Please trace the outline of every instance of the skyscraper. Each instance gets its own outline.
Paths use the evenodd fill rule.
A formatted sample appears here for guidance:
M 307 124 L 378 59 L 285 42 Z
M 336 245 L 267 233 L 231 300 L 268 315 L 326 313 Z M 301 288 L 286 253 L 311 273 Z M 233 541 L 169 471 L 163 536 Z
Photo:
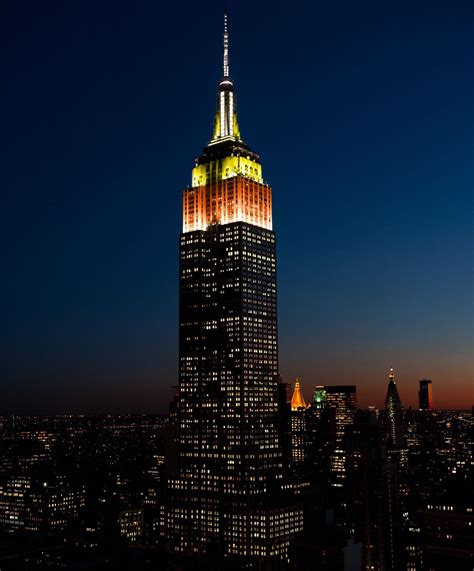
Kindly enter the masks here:
M 420 389 L 419 387 L 419 410 L 431 410 L 433 406 L 432 387 L 432 381 L 430 380 L 424 379 L 419 382 Z
M 316 410 L 320 411 L 327 408 L 327 395 L 324 386 L 318 385 L 314 388 L 313 397 L 313 406 Z
M 396 378 L 392 368 L 390 369 L 389 380 L 385 402 L 384 421 L 384 435 L 388 444 L 392 447 L 397 448 L 401 448 L 404 444 L 403 409 L 394 378 Z
M 299 379 L 296 379 L 293 393 L 291 401 L 291 454 L 293 463 L 297 464 L 303 462 L 305 458 L 306 430 L 306 419 L 305 414 L 307 406 L 301 391 Z
M 183 191 L 183 230 L 180 240 L 179 381 L 176 412 L 177 470 L 169 482 L 169 536 L 172 552 L 202 557 L 216 551 L 225 556 L 286 558 L 290 536 L 302 528 L 302 511 L 283 496 L 282 454 L 278 436 L 278 366 L 275 234 L 272 229 L 272 190 L 263 180 L 260 158 L 242 139 L 238 124 L 233 82 L 230 77 L 227 20 L 225 16 L 223 77 L 219 84 L 213 134 L 211 141 L 196 160 L 192 175 L 192 185 Z
M 341 440 L 345 434 L 346 428 L 353 423 L 355 413 L 357 405 L 356 389 L 356 385 L 338 385 L 330 386 L 326 385 L 324 388 L 326 399 L 328 406 L 335 409 L 336 417 L 336 437 Z
M 332 486 L 341 488 L 346 477 L 346 469 L 345 465 L 347 456 L 344 443 L 343 441 L 348 428 L 353 423 L 356 410 L 356 387 L 353 385 L 336 385 L 334 386 L 324 386 L 328 407 L 333 409 L 335 417 L 335 435 L 333 448 L 331 456 L 331 460 Z
M 306 404 L 303 395 L 302 395 L 300 383 L 299 379 L 296 379 L 293 393 L 291 401 L 291 410 L 294 412 L 301 408 L 306 409 Z
M 307 411 L 306 418 L 306 462 L 308 466 L 308 472 L 309 476 L 314 483 L 314 487 L 317 491 L 318 496 L 324 495 L 325 488 L 329 480 L 329 462 L 334 443 L 335 425 L 335 409 L 328 406 L 326 391 L 323 386 L 316 386 L 313 393 L 313 400 L 310 407 Z

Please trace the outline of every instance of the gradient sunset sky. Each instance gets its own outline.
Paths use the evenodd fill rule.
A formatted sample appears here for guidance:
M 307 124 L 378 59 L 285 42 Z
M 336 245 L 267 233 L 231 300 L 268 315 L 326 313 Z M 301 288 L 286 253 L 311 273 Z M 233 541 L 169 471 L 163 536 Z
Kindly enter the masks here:
M 474 404 L 473 323 L 474 2 L 470 1 L 345 2 L 229 2 L 231 75 L 234 79 L 242 138 L 261 155 L 264 177 L 273 188 L 278 270 L 280 372 L 287 382 L 299 377 L 308 400 L 315 384 L 356 384 L 360 406 L 383 405 L 390 367 L 394 367 L 402 404 L 416 406 L 419 378 L 432 378 L 435 406 L 469 408 Z M 221 60 L 223 2 L 92 1 L 77 2 L 5 2 L 0 5 L 1 129 L 1 262 L 0 413 L 111 412 L 166 412 L 177 379 L 178 321 L 178 253 L 182 189 L 190 183 L 194 159 L 210 139 Z

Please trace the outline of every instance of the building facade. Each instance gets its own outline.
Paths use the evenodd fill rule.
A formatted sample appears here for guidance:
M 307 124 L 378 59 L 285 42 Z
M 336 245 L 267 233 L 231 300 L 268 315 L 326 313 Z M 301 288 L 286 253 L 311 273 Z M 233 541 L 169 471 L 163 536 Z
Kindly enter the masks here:
M 305 461 L 306 454 L 306 432 L 307 428 L 306 423 L 306 411 L 307 407 L 301 389 L 299 379 L 296 379 L 293 393 L 291 401 L 291 452 L 292 462 L 297 465 Z
M 343 487 L 346 477 L 346 466 L 347 454 L 344 441 L 348 429 L 353 423 L 357 406 L 356 393 L 356 387 L 353 385 L 338 385 L 328 386 L 327 384 L 324 388 L 326 401 L 329 408 L 333 409 L 335 431 L 330 461 L 331 481 L 332 486 L 338 488 Z
M 175 474 L 169 480 L 169 539 L 172 553 L 206 557 L 210 550 L 226 556 L 286 559 L 291 536 L 302 528 L 302 510 L 282 493 L 283 479 L 282 453 L 278 435 L 278 368 L 275 234 L 272 229 L 272 190 L 263 180 L 259 156 L 242 140 L 238 124 L 233 84 L 229 74 L 227 20 L 225 20 L 223 78 L 219 84 L 213 137 L 196 162 L 192 175 L 192 185 L 183 191 L 183 230 L 180 239 L 179 382 L 175 416 L 177 455 Z
M 419 410 L 432 410 L 433 406 L 432 381 L 427 379 L 422 379 L 419 383 Z
M 394 370 L 390 368 L 389 380 L 385 402 L 385 408 L 383 422 L 384 436 L 388 446 L 392 448 L 401 448 L 405 445 L 404 428 L 404 413 L 398 391 L 396 386 Z

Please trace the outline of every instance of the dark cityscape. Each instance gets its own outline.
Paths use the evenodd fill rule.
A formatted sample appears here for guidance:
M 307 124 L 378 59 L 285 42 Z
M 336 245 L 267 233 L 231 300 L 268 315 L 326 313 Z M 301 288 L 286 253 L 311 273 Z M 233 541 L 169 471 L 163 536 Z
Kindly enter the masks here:
M 169 528 L 170 482 L 177 477 L 176 411 L 168 417 L 147 415 L 104 416 L 60 415 L 48 417 L 0 417 L 0 570 L 59 569 L 262 569 L 383 570 L 472 569 L 474 544 L 473 461 L 474 421 L 472 411 L 438 411 L 430 409 L 420 385 L 420 408 L 403 410 L 392 373 L 388 382 L 385 409 L 357 409 L 356 386 L 315 386 L 313 400 L 306 404 L 298 388 L 284 382 L 278 384 L 278 428 L 281 445 L 282 487 L 293 500 L 293 513 L 287 519 L 279 497 L 273 494 L 265 515 L 281 517 L 278 527 L 272 531 L 271 524 L 252 521 L 252 534 L 238 538 L 247 557 L 222 555 L 223 546 L 214 541 L 206 545 L 203 538 L 214 528 L 190 518 L 187 531 L 196 543 L 196 552 L 171 551 L 173 537 Z M 266 557 L 276 546 L 287 545 L 284 556 Z M 196 487 L 196 495 L 203 490 L 202 483 Z
M 472 65 L 461 57 L 458 46 L 474 48 L 468 39 L 470 4 L 390 9 L 367 4 L 357 13 L 346 3 L 347 20 L 336 9 L 307 4 L 307 17 L 294 9 L 309 36 L 316 16 L 321 39 L 298 64 L 291 50 L 307 34 L 283 30 L 290 9 L 267 3 L 247 13 L 237 2 L 228 9 L 206 3 L 187 10 L 145 2 L 141 9 L 109 3 L 94 8 L 48 3 L 2 9 L 6 86 L 5 205 L 4 324 L 0 374 L 0 571 L 88 570 L 429 571 L 474 570 L 474 411 L 472 375 L 473 307 L 472 226 L 472 136 L 454 140 L 451 152 L 467 169 L 452 179 L 450 207 L 441 203 L 442 187 L 423 195 L 421 171 L 403 173 L 411 182 L 390 199 L 388 164 L 396 158 L 395 146 L 374 168 L 385 174 L 387 189 L 361 188 L 362 172 L 349 169 L 347 183 L 358 187 L 362 203 L 338 197 L 338 216 L 329 213 L 324 187 L 308 185 L 313 169 L 333 167 L 315 154 L 313 91 L 311 74 L 325 76 L 313 53 L 327 49 L 332 68 L 354 51 L 364 29 L 372 34 L 366 45 L 381 39 L 386 52 L 371 45 L 369 61 L 417 62 L 413 69 L 458 73 L 459 85 L 429 88 L 427 76 L 407 75 L 403 92 L 433 93 L 431 113 L 449 116 L 444 127 L 419 127 L 407 155 L 422 132 L 431 142 L 433 168 L 455 169 L 448 151 L 435 158 L 435 143 L 474 118 Z M 200 139 L 187 129 L 212 128 L 185 184 L 179 185 L 167 171 L 185 171 Z M 407 45 L 422 33 L 412 22 L 425 22 L 424 46 L 410 54 L 394 47 L 403 30 Z M 290 50 L 284 74 L 277 74 L 260 50 Z M 357 147 L 371 145 L 369 130 L 379 128 L 374 114 L 366 133 L 353 139 L 344 163 L 356 162 Z M 137 89 L 144 77 L 169 73 L 167 59 L 175 80 L 150 83 L 150 100 Z M 152 209 L 139 185 L 152 171 L 157 197 Z M 280 86 L 301 98 L 301 105 L 271 102 Z M 338 152 L 354 126 L 346 119 L 328 156 Z M 267 15 L 268 46 L 259 43 L 255 18 Z M 400 118 L 410 113 L 411 98 L 405 95 L 392 104 Z M 338 52 L 330 41 L 337 22 L 348 32 Z M 360 113 L 339 103 L 320 113 L 336 120 L 337 106 L 350 117 Z M 300 125 L 301 138 L 292 138 L 284 126 L 289 115 Z M 200 113 L 214 97 L 211 77 L 218 77 L 213 114 Z M 240 85 L 248 76 L 255 87 L 243 91 L 250 100 L 241 105 Z M 375 96 L 359 100 L 359 109 L 381 106 Z M 380 219 L 397 201 L 397 215 L 385 226 Z M 105 121 L 121 125 L 105 144 Z M 87 77 L 91 82 L 73 106 L 74 94 Z M 253 149 L 253 136 L 264 142 L 263 158 Z M 272 119 L 283 126 L 273 132 L 260 128 Z M 97 187 L 86 178 L 102 180 L 104 194 L 97 199 Z M 309 273 L 291 276 L 287 268 L 299 266 Z M 151 219 L 159 224 L 161 234 L 146 230 Z M 21 211 L 24 226 L 10 233 Z M 156 286 L 157 303 L 150 303 L 149 292 Z M 369 92 L 375 94 L 379 75 L 375 74 Z M 162 33 L 154 37 L 153 16 Z M 335 89 L 340 78 L 325 79 Z M 391 234 L 395 218 L 402 230 Z M 383 229 L 370 231 L 374 219 Z M 85 29 L 91 38 L 77 39 Z

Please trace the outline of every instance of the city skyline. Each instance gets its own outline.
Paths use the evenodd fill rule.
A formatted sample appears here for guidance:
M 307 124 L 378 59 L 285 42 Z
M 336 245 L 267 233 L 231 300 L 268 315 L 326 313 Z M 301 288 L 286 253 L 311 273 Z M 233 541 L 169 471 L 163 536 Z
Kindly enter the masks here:
M 262 14 L 263 31 L 285 29 L 289 36 L 259 45 L 250 25 L 260 22 L 258 8 L 235 22 L 225 10 L 221 16 L 217 93 L 208 94 L 206 68 L 212 67 L 213 56 L 199 57 L 213 22 L 202 20 L 207 6 L 199 6 L 200 34 L 177 25 L 172 8 L 158 14 L 174 34 L 163 40 L 178 83 L 160 77 L 168 60 L 160 53 L 159 80 L 151 94 L 142 55 L 154 61 L 145 24 L 160 5 L 150 3 L 119 10 L 128 19 L 115 29 L 117 4 L 92 9 L 110 19 L 110 35 L 96 18 L 78 19 L 88 8 L 47 5 L 18 18 L 42 25 L 73 15 L 70 28 L 54 28 L 40 46 L 37 62 L 55 73 L 55 82 L 39 74 L 36 91 L 27 92 L 25 115 L 38 104 L 40 146 L 36 146 L 27 117 L 8 148 L 7 181 L 22 183 L 11 196 L 26 219 L 17 227 L 9 201 L 7 229 L 14 226 L 11 263 L 4 275 L 7 342 L 0 354 L 0 479 L 0 566 L 7 571 L 50 569 L 270 571 L 323 570 L 432 571 L 472 569 L 474 540 L 473 473 L 474 407 L 465 378 L 438 380 L 448 363 L 448 379 L 470 360 L 449 366 L 472 339 L 471 306 L 455 295 L 458 287 L 472 301 L 472 264 L 449 254 L 461 236 L 468 255 L 474 227 L 467 227 L 469 196 L 450 211 L 447 205 L 458 198 L 451 175 L 449 197 L 439 176 L 457 162 L 435 150 L 434 126 L 445 108 L 421 109 L 430 145 L 422 148 L 414 96 L 388 105 L 395 116 L 410 115 L 411 136 L 397 140 L 373 112 L 380 108 L 380 74 L 349 112 L 342 97 L 323 111 L 319 106 L 322 61 L 291 61 L 305 24 L 292 29 L 287 9 Z M 93 118 L 56 90 L 63 80 L 79 87 L 74 76 L 83 64 L 89 85 L 90 110 L 105 105 Z M 210 126 L 203 146 L 197 146 L 179 202 L 172 184 L 190 161 L 174 164 L 202 121 Z M 385 47 L 381 61 L 391 60 L 387 31 L 400 32 L 388 9 L 365 12 Z M 302 73 L 299 82 L 273 78 L 267 50 L 285 46 L 288 73 Z M 415 365 L 424 370 L 416 384 L 417 403 L 407 401 L 397 381 Z M 355 36 L 345 43 L 345 57 L 353 57 L 366 20 L 346 26 Z M 25 132 L 35 152 L 20 169 L 11 150 L 26 150 Z M 99 30 L 103 52 L 93 40 L 78 42 L 73 32 Z M 385 361 L 385 400 L 378 403 L 380 362 Z M 330 20 L 341 22 L 336 12 L 315 6 L 312 13 Z M 177 278 L 170 289 L 170 251 L 178 260 Z M 215 106 L 205 115 L 198 102 L 205 92 Z M 121 62 L 116 75 L 103 75 L 104 62 Z M 359 132 L 351 121 L 372 115 L 372 122 Z M 29 392 L 18 376 L 23 369 L 32 371 Z M 110 120 L 110 141 L 100 140 L 106 114 Z M 49 115 L 41 105 L 41 86 L 53 88 L 42 104 L 52 106 Z M 458 93 L 451 86 L 437 97 L 443 104 Z M 157 202 L 144 204 L 140 178 Z M 83 162 L 79 171 L 72 170 L 74 145 Z M 278 113 L 273 106 L 283 89 L 288 99 Z M 193 38 L 194 70 L 182 63 L 192 58 L 186 38 Z M 462 397 L 462 406 L 453 411 L 441 407 Z M 36 206 L 27 180 L 37 183 L 38 197 Z M 414 170 L 399 169 L 409 152 Z M 41 48 L 56 47 L 45 65 Z M 144 128 L 160 137 L 144 144 Z M 178 372 L 164 375 L 174 355 Z M 8 37 L 24 50 L 21 33 Z M 181 219 L 175 221 L 173 199 L 180 205 Z M 61 189 L 59 169 L 72 186 Z M 125 50 L 116 58 L 114 35 Z M 391 52 L 399 64 L 402 42 Z M 313 69 L 316 75 L 313 90 L 306 90 Z M 73 60 L 67 43 L 81 49 Z M 253 143 L 262 134 L 263 154 Z M 13 115 L 22 107 L 21 99 L 11 106 Z M 408 80 L 400 92 L 400 99 L 413 84 Z M 428 150 L 422 171 L 419 152 Z M 167 87 L 172 97 L 168 106 L 163 99 Z M 15 65 L 20 84 L 24 67 Z M 469 190 L 468 178 L 456 190 Z M 427 94 L 426 75 L 419 92 Z M 95 177 L 91 171 L 92 154 L 96 160 Z M 443 31 L 453 22 L 443 17 Z M 248 79 L 252 90 L 240 90 Z
M 463 128 L 473 86 L 468 60 L 461 57 L 468 27 L 460 16 L 470 9 L 462 4 L 446 17 L 435 3 L 426 13 L 414 10 L 411 25 L 403 21 L 403 6 L 388 25 L 386 12 L 374 12 L 365 29 L 368 39 L 346 21 L 338 22 L 349 35 L 337 45 L 318 25 L 317 47 L 293 33 L 286 62 L 277 34 L 283 30 L 283 9 L 277 6 L 271 16 L 267 43 L 252 34 L 244 40 L 244 14 L 232 6 L 233 52 L 241 128 L 263 158 L 274 192 L 275 229 L 278 234 L 278 291 L 280 372 L 287 383 L 299 376 L 308 403 L 315 385 L 356 385 L 358 406 L 383 406 L 388 369 L 393 365 L 402 405 L 417 407 L 419 379 L 433 379 L 434 408 L 469 408 L 472 403 L 472 286 L 469 174 L 469 135 Z M 35 27 L 17 12 L 14 20 L 27 47 L 10 34 L 2 58 L 10 74 L 30 53 L 36 34 L 52 33 L 39 47 L 39 55 L 2 96 L 12 113 L 6 127 L 18 130 L 6 152 L 7 209 L 10 215 L 5 225 L 6 271 L 3 295 L 7 325 L 2 341 L 2 412 L 104 412 L 121 410 L 166 412 L 172 387 L 177 381 L 177 267 L 174 242 L 179 224 L 180 189 L 191 181 L 182 180 L 182 172 L 210 133 L 204 120 L 216 89 L 219 33 L 210 32 L 197 48 L 189 38 L 194 7 L 184 21 L 168 6 L 169 29 L 181 29 L 182 37 L 155 38 L 144 14 L 129 7 L 125 14 L 110 14 L 96 7 L 96 31 L 86 55 L 78 54 L 79 37 L 67 38 L 55 29 L 60 21 L 79 32 L 87 29 L 84 10 L 51 6 L 30 15 Z M 100 36 L 98 31 L 106 15 L 116 19 L 117 31 Z M 178 48 L 167 63 L 156 58 L 167 40 Z M 334 25 L 338 17 L 329 8 L 307 8 Z M 35 86 L 40 89 L 30 110 L 26 99 L 13 100 Z M 259 73 L 245 63 L 256 52 L 267 73 Z M 178 81 L 198 86 L 189 105 Z M 425 52 L 416 42 L 416 24 L 424 20 Z M 293 15 L 302 35 L 309 30 L 302 13 Z M 160 80 L 150 78 L 152 61 L 160 62 Z M 300 97 L 311 113 L 298 120 Z M 442 54 L 436 34 L 441 30 L 447 44 Z M 307 70 L 312 81 L 298 83 L 298 73 Z M 126 54 L 119 34 L 124 34 L 133 49 Z M 383 56 L 373 50 L 377 41 L 389 49 Z M 144 89 L 140 96 L 127 84 L 127 78 Z M 438 85 L 450 71 L 451 87 Z M 217 22 L 218 15 L 206 4 L 207 15 Z M 396 44 L 402 29 L 408 45 Z M 74 93 L 80 85 L 74 74 L 84 81 L 83 92 Z M 336 95 L 344 89 L 355 101 Z M 18 169 L 24 157 L 31 168 Z M 419 50 L 411 60 L 410 43 Z M 407 113 L 415 129 L 408 133 Z M 93 89 L 94 103 L 87 93 L 87 85 Z M 55 53 L 50 63 L 40 58 Z M 305 54 L 309 44 L 315 59 Z M 75 56 L 70 70 L 67 56 Z M 458 84 L 468 89 L 460 96 Z M 60 45 L 65 55 L 55 54 Z

